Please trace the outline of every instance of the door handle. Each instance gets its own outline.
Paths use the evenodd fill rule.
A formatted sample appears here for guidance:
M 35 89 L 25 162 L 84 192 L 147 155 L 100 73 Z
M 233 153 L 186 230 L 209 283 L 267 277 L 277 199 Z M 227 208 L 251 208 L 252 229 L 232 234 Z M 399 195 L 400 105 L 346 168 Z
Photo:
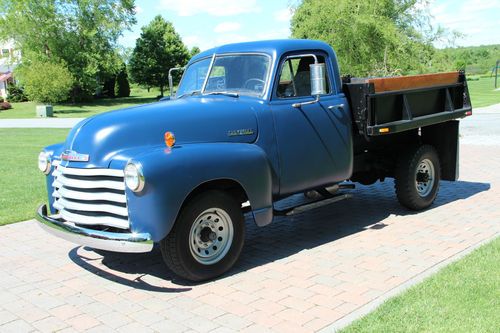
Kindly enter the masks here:
M 332 111 L 336 109 L 344 109 L 344 104 L 340 104 L 336 105 L 333 105 L 328 107 L 328 110 Z

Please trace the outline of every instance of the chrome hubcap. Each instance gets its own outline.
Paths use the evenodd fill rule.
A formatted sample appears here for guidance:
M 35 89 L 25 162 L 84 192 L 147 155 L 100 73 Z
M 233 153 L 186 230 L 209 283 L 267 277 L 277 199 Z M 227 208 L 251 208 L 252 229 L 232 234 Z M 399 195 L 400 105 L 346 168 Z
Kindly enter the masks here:
M 416 171 L 416 183 L 415 181 L 417 191 L 420 196 L 423 197 L 427 196 L 432 190 L 435 180 L 435 172 L 433 164 L 429 159 L 423 159 L 419 164 Z
M 215 264 L 223 258 L 227 253 L 231 246 L 234 234 L 232 221 L 228 214 L 223 210 L 218 208 L 210 208 L 201 213 L 192 224 L 189 236 L 190 251 L 196 261 L 202 264 L 207 265 Z

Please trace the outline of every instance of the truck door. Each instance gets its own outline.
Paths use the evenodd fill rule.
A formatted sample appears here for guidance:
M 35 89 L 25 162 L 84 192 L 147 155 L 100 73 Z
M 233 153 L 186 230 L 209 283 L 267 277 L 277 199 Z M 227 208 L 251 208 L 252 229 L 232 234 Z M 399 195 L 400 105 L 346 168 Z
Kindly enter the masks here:
M 314 63 L 314 57 L 310 54 L 286 56 L 280 63 L 271 104 L 276 133 L 280 165 L 280 194 L 285 195 L 342 181 L 350 177 L 352 170 L 352 155 L 351 118 L 346 99 L 343 93 L 334 87 L 332 78 L 333 70 L 327 55 L 319 53 L 315 54 L 320 63 L 326 61 L 327 75 L 327 94 L 321 96 L 319 102 L 311 104 L 305 104 L 298 108 L 295 104 L 313 101 L 311 93 L 309 64 Z

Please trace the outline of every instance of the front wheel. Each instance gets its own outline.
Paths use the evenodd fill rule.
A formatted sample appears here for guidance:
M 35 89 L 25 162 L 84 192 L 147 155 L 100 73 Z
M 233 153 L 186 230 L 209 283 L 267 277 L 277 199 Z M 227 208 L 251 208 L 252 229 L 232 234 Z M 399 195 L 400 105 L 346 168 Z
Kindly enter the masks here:
M 421 210 L 429 207 L 436 198 L 439 186 L 440 176 L 440 164 L 438 154 L 432 145 L 423 145 L 402 155 L 398 160 L 395 175 L 395 188 L 398 199 L 401 205 L 413 210 Z
M 175 273 L 181 277 L 193 281 L 204 281 L 221 275 L 232 267 L 240 255 L 244 241 L 245 228 L 243 215 L 239 203 L 230 196 L 221 191 L 208 191 L 196 197 L 184 207 L 172 230 L 160 243 L 163 258 L 168 267 Z

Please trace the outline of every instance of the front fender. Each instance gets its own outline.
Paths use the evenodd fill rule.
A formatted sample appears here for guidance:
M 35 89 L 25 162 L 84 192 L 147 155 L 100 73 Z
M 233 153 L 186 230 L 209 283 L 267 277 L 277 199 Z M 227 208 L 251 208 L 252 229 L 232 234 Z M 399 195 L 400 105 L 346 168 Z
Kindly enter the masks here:
M 264 225 L 270 223 L 272 219 L 272 185 L 271 170 L 265 152 L 257 145 L 242 143 L 205 143 L 201 144 L 188 144 L 171 149 L 158 148 L 131 160 L 142 166 L 146 184 L 142 192 L 135 193 L 127 189 L 129 216 L 133 229 L 137 232 L 149 232 L 155 242 L 162 239 L 170 232 L 184 202 L 190 193 L 200 185 L 209 181 L 224 179 L 234 180 L 242 186 L 248 196 L 257 225 Z

